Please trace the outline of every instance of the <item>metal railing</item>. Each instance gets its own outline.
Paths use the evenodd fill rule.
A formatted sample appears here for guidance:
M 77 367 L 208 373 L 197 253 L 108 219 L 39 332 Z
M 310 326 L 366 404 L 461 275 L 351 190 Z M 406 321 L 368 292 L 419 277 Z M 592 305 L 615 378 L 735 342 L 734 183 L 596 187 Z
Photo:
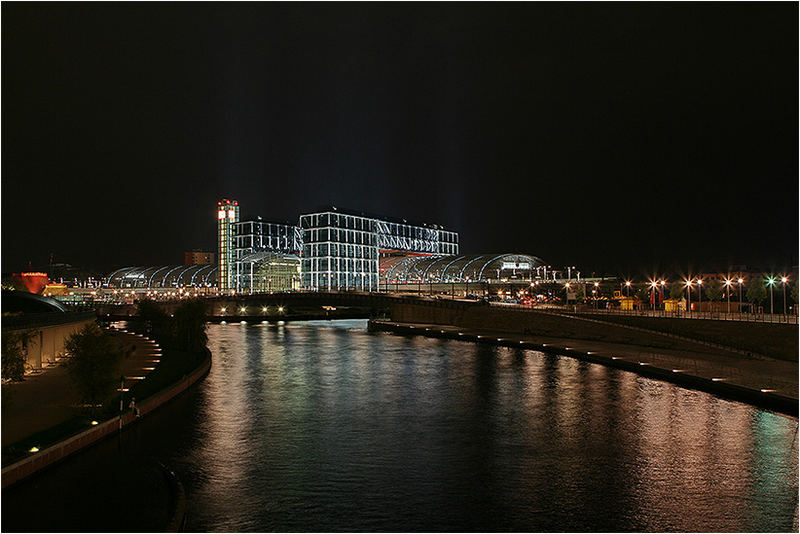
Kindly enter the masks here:
M 675 318 L 750 322 L 788 324 L 798 324 L 798 316 L 794 314 L 774 314 L 715 311 L 705 312 L 680 310 L 672 311 L 667 311 L 663 309 L 649 310 L 642 309 L 632 310 L 623 310 L 615 308 L 607 309 L 596 309 L 589 305 L 582 304 L 578 305 L 540 304 L 525 305 L 517 304 L 508 304 L 499 302 L 490 303 L 498 307 L 526 310 L 554 310 L 563 313 L 574 313 L 638 317 Z

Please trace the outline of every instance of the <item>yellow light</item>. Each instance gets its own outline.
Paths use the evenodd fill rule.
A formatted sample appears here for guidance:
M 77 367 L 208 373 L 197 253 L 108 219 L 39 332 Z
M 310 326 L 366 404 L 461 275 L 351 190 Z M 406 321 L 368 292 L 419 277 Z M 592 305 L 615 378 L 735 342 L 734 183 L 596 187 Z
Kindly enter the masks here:
M 246 311 L 246 307 L 244 307 L 240 308 L 241 313 L 242 312 L 245 312 Z
M 278 311 L 282 313 L 284 310 L 284 308 L 282 307 L 280 307 L 279 306 Z
M 788 281 L 788 278 L 786 277 L 782 277 L 781 280 L 784 284 L 785 283 Z
M 702 279 L 698 279 L 697 282 L 698 284 L 702 285 L 703 280 Z
M 99 424 L 98 421 L 94 420 L 92 422 L 91 420 L 91 425 L 93 425 L 94 426 Z
M 223 307 L 221 308 L 221 312 L 224 312 L 222 313 L 226 312 L 226 308 L 224 307 Z
M 39 448 L 35 446 L 30 449 L 29 450 L 30 453 L 34 453 L 39 452 Z
M 630 286 L 631 284 L 631 282 L 630 281 L 626 281 L 625 284 L 626 286 Z

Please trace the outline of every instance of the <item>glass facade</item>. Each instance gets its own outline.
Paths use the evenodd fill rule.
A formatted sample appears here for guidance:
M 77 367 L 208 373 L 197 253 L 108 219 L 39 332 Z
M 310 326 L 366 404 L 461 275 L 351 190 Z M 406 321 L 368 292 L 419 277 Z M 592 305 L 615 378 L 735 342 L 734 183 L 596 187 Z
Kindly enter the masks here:
M 367 291 L 378 290 L 378 244 L 376 220 L 361 216 L 332 212 L 301 215 L 300 224 L 302 235 L 302 286 L 307 289 L 357 289 Z
M 299 225 L 258 220 L 239 221 L 239 206 L 237 201 L 224 199 L 218 203 L 218 249 L 217 269 L 218 287 L 221 292 L 255 292 L 294 289 L 358 290 L 369 291 L 379 290 L 379 258 L 391 255 L 423 254 L 436 257 L 459 254 L 458 233 L 446 230 L 439 225 L 418 225 L 361 214 L 348 213 L 332 208 L 299 216 Z
M 302 286 L 307 289 L 355 289 L 367 291 L 377 290 L 379 286 L 379 259 L 381 255 L 396 252 L 427 253 L 435 256 L 458 253 L 458 233 L 447 231 L 436 225 L 413 225 L 333 210 L 301 215 L 300 224 L 302 235 Z
M 263 221 L 259 219 L 254 221 L 244 221 L 236 224 L 235 246 L 233 252 L 233 288 L 237 291 L 255 292 L 262 291 L 260 282 L 257 278 L 258 260 L 253 260 L 254 255 L 264 252 L 297 255 L 301 252 L 302 237 L 300 230 L 297 226 L 289 224 Z

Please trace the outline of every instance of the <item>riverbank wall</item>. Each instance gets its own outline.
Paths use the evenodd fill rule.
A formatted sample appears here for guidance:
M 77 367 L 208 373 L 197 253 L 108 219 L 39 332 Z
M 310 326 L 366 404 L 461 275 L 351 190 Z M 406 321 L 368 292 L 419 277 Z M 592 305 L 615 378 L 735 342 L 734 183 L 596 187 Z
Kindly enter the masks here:
M 87 430 L 37 452 L 32 452 L 30 456 L 24 459 L 3 468 L 1 473 L 2 489 L 7 487 L 97 442 L 125 429 L 129 425 L 134 424 L 137 420 L 131 410 L 127 410 L 122 416 L 107 420 Z M 206 356 L 197 368 L 169 386 L 141 401 L 138 405 L 141 417 L 145 416 L 183 392 L 207 375 L 211 367 L 212 361 L 211 353 L 206 348 Z

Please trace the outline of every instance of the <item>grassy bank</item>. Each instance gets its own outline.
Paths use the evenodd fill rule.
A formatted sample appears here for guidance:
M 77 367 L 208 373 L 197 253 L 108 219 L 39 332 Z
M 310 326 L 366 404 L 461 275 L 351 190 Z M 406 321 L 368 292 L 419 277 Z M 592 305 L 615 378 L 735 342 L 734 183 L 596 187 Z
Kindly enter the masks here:
M 623 316 L 606 315 L 601 317 L 592 314 L 586 315 L 578 314 L 592 319 L 653 330 L 717 344 L 789 361 L 798 361 L 798 325 L 793 325 L 693 319 Z
M 77 416 L 6 446 L 2 450 L 2 465 L 5 466 L 20 460 L 28 456 L 32 447 L 43 449 L 80 433 L 92 427 L 92 421 L 102 422 L 117 417 L 119 413 L 119 393 L 110 390 L 109 395 L 101 408 L 97 409 L 94 415 L 89 414 Z M 139 402 L 173 384 L 196 369 L 205 358 L 207 353 L 205 351 L 192 353 L 175 350 L 167 350 L 162 353 L 160 362 L 152 372 L 147 375 L 146 379 L 136 383 L 124 397 L 125 410 L 132 396 Z

